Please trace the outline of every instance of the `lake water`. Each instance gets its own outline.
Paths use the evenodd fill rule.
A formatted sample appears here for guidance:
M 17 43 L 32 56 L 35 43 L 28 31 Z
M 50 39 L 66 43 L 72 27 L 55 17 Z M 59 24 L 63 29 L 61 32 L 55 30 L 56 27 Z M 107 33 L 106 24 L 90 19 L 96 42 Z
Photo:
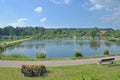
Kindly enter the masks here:
M 116 42 L 111 42 L 104 40 L 42 40 L 36 39 L 38 40 L 33 40 L 25 42 L 22 43 L 16 46 L 5 49 L 4 54 L 4 55 L 13 54 L 21 54 L 32 58 L 35 57 L 36 53 L 39 52 L 39 53 L 44 50 L 47 52 L 47 58 L 69 58 L 74 57 L 74 51 L 76 50 L 80 50 L 82 52 L 83 56 L 93 56 L 102 55 L 103 51 L 107 49 L 109 50 L 110 54 L 116 54 L 120 53 L 120 42 L 114 43 Z

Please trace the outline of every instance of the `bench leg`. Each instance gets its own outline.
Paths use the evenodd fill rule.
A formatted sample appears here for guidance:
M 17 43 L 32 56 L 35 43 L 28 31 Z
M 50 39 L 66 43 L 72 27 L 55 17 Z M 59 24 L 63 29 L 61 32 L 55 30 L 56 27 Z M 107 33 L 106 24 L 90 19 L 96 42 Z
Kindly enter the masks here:
M 99 60 L 99 64 L 102 64 L 101 60 L 100 62 Z
M 111 64 L 114 64 L 114 61 L 111 61 Z

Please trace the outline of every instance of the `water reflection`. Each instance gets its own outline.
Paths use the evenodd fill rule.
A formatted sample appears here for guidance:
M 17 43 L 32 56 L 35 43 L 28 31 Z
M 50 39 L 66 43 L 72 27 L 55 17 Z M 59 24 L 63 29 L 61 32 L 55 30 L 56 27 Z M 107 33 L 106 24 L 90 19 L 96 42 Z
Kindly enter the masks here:
M 120 52 L 120 47 L 117 46 L 120 46 L 120 41 L 115 42 L 117 43 L 112 43 L 108 41 L 102 40 L 30 40 L 32 41 L 25 42 L 19 45 L 15 46 L 16 47 L 7 48 L 4 52 L 5 55 L 13 53 L 16 53 L 23 54 L 29 57 L 35 57 L 36 50 L 37 51 L 42 52 L 40 51 L 45 50 L 46 50 L 47 54 L 47 57 L 50 58 L 60 58 L 73 57 L 74 53 L 75 48 L 76 49 L 80 49 L 82 52 L 83 56 L 89 56 L 100 55 L 103 51 L 104 49 L 108 48 L 110 51 L 110 53 L 116 53 Z
M 95 50 L 97 50 L 98 47 L 99 49 L 99 43 L 94 41 L 90 41 L 89 43 L 89 47 Z
M 117 40 L 116 43 L 116 44 L 119 48 L 120 44 L 120 40 Z
M 112 46 L 112 42 L 105 42 L 105 45 L 108 47 Z

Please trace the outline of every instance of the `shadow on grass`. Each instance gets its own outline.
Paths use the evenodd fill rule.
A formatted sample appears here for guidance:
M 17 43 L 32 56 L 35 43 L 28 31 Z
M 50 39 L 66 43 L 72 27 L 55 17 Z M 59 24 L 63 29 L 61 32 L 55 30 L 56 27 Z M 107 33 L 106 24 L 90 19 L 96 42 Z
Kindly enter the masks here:
M 51 73 L 51 72 L 52 71 L 48 70 L 39 77 L 43 77 L 43 78 L 47 76 L 47 75 Z
M 109 67 L 120 66 L 120 64 L 112 64 L 107 67 Z
M 35 78 L 40 78 L 38 77 L 44 78 L 49 74 L 52 72 L 48 70 L 46 72 L 39 76 L 25 76 L 23 77 Z
M 115 64 L 102 64 L 102 66 L 114 67 L 115 66 L 120 66 L 120 64 L 119 64 L 113 63 Z

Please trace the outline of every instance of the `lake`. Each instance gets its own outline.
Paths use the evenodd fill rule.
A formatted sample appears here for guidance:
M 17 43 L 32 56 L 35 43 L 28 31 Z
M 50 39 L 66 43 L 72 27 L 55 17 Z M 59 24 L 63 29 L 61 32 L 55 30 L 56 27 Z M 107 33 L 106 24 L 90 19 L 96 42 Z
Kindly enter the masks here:
M 74 51 L 76 50 L 80 50 L 82 52 L 83 56 L 95 56 L 102 55 L 103 51 L 107 49 L 108 49 L 110 54 L 116 54 L 120 53 L 120 42 L 111 42 L 104 40 L 43 40 L 35 39 L 37 40 L 32 40 L 25 42 L 22 43 L 18 45 L 13 47 L 7 48 L 4 50 L 4 55 L 13 54 L 20 54 L 30 57 L 30 58 L 34 58 L 37 52 L 46 51 L 47 53 L 47 58 L 69 58 L 74 57 Z

